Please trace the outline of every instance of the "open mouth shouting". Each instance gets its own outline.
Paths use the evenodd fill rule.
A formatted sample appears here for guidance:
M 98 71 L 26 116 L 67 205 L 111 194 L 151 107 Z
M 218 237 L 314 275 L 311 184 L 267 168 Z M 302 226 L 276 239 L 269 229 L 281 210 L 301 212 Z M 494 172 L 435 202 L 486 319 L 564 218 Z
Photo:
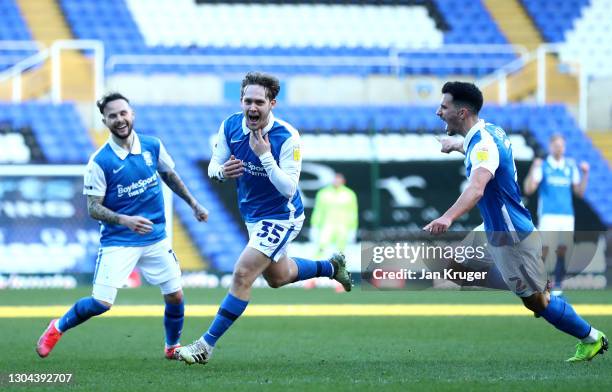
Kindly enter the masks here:
M 259 113 L 257 112 L 248 112 L 246 118 L 247 116 L 247 126 L 254 129 L 259 124 L 261 117 Z

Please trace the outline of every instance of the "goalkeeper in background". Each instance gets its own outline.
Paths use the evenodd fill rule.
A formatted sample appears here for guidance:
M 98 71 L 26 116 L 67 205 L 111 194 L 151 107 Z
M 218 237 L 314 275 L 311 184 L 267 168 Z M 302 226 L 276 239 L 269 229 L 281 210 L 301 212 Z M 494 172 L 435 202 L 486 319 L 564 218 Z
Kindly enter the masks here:
M 320 257 L 330 251 L 330 250 L 344 252 L 347 244 L 355 240 L 358 226 L 358 207 L 357 198 L 355 192 L 345 185 L 346 181 L 343 173 L 336 173 L 333 182 L 329 185 L 319 190 L 316 195 L 314 208 L 312 213 L 311 224 L 313 238 L 318 247 L 318 252 L 317 257 Z

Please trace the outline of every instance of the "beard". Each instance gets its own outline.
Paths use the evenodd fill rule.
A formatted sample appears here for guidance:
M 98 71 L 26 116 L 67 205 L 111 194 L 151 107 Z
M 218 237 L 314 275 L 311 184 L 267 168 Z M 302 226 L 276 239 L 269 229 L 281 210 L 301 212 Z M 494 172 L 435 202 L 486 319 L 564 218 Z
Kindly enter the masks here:
M 454 136 L 458 134 L 460 129 L 459 125 L 447 122 L 444 120 L 446 124 L 445 130 L 447 135 L 450 136 Z
M 131 134 L 133 129 L 133 125 L 130 123 L 128 124 L 127 125 L 127 133 L 126 135 L 122 135 L 113 127 L 114 128 L 110 128 L 110 132 L 115 136 L 120 139 L 126 140 Z

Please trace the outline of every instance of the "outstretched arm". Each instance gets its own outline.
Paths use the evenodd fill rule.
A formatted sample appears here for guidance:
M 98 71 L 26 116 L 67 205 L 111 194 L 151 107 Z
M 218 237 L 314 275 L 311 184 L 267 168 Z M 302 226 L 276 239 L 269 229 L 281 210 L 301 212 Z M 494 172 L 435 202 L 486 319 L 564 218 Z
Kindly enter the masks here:
M 176 194 L 180 197 L 192 208 L 194 215 L 198 221 L 207 221 L 208 215 L 208 210 L 199 204 L 197 200 L 193 196 L 188 189 L 176 171 L 170 168 L 169 170 L 159 173 L 165 184 Z
M 440 142 L 441 146 L 441 153 L 449 153 L 453 151 L 456 151 L 462 154 L 465 154 L 463 143 L 463 139 L 458 137 L 446 137 L 448 136 L 441 137 L 435 136 L 438 141 Z
M 174 169 L 174 163 L 172 159 L 165 149 L 164 145 L 160 141 L 160 147 L 157 171 L 164 182 L 171 190 L 185 201 L 193 210 L 195 218 L 199 221 L 207 221 L 208 217 L 208 213 L 207 209 L 200 205 L 190 192 L 178 174 Z
M 422 229 L 433 234 L 440 234 L 446 232 L 452 223 L 458 218 L 472 209 L 482 197 L 486 186 L 493 177 L 492 173 L 488 170 L 481 167 L 473 171 L 470 180 L 469 184 L 456 201 L 441 217 L 431 222 Z
M 528 196 L 533 194 L 537 189 L 542 179 L 542 159 L 538 158 L 535 158 L 529 171 L 524 181 L 523 186 L 523 190 L 524 194 Z
M 587 187 L 590 168 L 589 164 L 584 161 L 580 163 L 580 168 L 581 174 L 578 181 L 576 181 L 576 175 L 573 181 L 573 190 L 576 195 L 580 197 L 583 197 Z

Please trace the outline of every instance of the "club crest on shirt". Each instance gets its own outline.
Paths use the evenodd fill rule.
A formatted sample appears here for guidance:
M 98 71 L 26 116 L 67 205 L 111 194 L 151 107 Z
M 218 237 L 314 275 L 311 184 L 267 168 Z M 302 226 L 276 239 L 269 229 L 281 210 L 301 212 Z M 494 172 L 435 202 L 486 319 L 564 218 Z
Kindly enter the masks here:
M 142 154 L 144 160 L 147 166 L 152 166 L 153 164 L 153 162 L 151 154 L 149 151 L 144 151 Z

